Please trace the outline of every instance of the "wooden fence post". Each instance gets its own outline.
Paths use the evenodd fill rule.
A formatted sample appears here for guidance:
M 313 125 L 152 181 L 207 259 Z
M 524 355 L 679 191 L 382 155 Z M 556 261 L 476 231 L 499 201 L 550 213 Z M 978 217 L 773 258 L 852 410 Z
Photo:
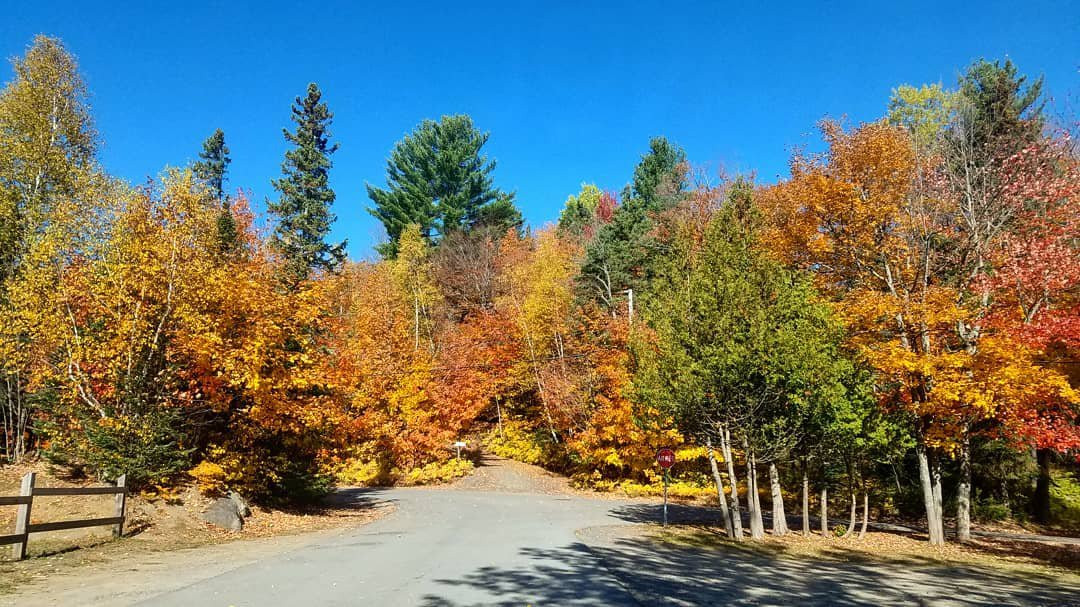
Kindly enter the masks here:
M 126 474 L 122 474 L 116 480 L 116 487 L 124 490 L 119 492 L 115 496 L 115 516 L 121 518 L 121 521 L 114 526 L 113 531 L 113 535 L 116 539 L 122 537 L 124 524 L 123 518 L 125 514 L 127 488 L 126 481 Z
M 22 541 L 13 545 L 13 557 L 18 560 L 22 560 L 26 557 L 28 540 L 32 501 L 27 503 L 19 504 L 15 524 L 15 535 L 22 535 Z M 32 496 L 36 477 L 36 473 L 32 472 L 28 472 L 22 479 L 20 494 L 22 496 Z

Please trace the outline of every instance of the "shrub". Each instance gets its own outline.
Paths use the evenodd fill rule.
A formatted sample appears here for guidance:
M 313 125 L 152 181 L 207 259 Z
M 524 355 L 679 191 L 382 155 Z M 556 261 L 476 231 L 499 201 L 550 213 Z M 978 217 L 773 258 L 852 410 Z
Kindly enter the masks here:
M 1008 519 L 1012 516 L 1012 512 L 1009 506 L 1001 502 L 991 499 L 984 500 L 976 500 L 973 506 L 973 515 L 976 520 L 983 521 L 1000 521 Z
M 1075 474 L 1064 470 L 1057 470 L 1050 488 L 1050 509 L 1051 521 L 1058 525 L 1068 529 L 1080 529 L 1080 481 Z
M 383 486 L 391 484 L 390 471 L 384 462 L 375 459 L 365 460 L 358 458 L 348 460 L 334 468 L 332 472 L 339 483 L 344 485 L 359 486 Z
M 545 451 L 542 441 L 538 439 L 536 430 L 523 423 L 512 421 L 508 421 L 503 424 L 502 434 L 496 429 L 484 439 L 488 449 L 500 457 L 540 466 L 545 460 Z
M 411 469 L 400 475 L 400 484 L 408 486 L 436 484 L 450 481 L 468 475 L 475 468 L 471 460 L 454 458 L 443 462 L 432 462 L 421 467 Z
M 52 463 L 68 466 L 84 466 L 101 480 L 111 481 L 122 474 L 126 475 L 129 486 L 140 488 L 153 485 L 168 485 L 189 468 L 192 449 L 184 447 L 184 434 L 180 429 L 183 419 L 180 411 L 171 407 L 151 408 L 138 416 L 101 417 L 93 414 L 83 415 L 69 423 L 45 427 L 51 440 L 43 455 Z
M 226 488 L 226 482 L 227 474 L 224 468 L 219 464 L 204 460 L 187 472 L 193 478 L 200 493 L 211 496 L 224 494 Z
M 619 481 L 596 479 L 587 479 L 583 477 L 575 477 L 575 484 L 580 487 L 587 487 L 599 491 L 624 493 L 627 497 L 657 497 L 663 495 L 663 485 L 661 480 L 649 483 L 641 483 L 629 480 Z M 715 489 L 709 486 L 704 486 L 698 483 L 680 480 L 668 483 L 668 497 L 675 498 L 694 499 L 694 498 L 715 496 Z

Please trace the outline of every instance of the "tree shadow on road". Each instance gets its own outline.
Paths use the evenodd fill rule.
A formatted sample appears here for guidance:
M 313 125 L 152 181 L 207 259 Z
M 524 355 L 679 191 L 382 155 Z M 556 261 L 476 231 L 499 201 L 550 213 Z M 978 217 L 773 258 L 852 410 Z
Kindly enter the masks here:
M 926 558 L 904 558 L 880 560 L 852 560 L 844 549 L 826 550 L 823 558 L 811 560 L 787 554 L 786 546 L 778 544 L 744 544 L 705 541 L 699 544 L 662 542 L 642 535 L 638 526 L 618 525 L 579 532 L 583 540 L 555 549 L 522 548 L 521 554 L 529 558 L 530 565 L 508 568 L 491 565 L 458 578 L 437 580 L 447 591 L 426 596 L 422 604 L 428 607 L 458 607 L 475 604 L 452 598 L 478 591 L 499 597 L 498 605 L 832 605 L 836 606 L 938 604 L 963 605 L 1080 605 L 1080 588 L 1063 588 L 1054 576 L 1017 576 L 1007 572 L 973 566 L 951 566 Z M 613 509 L 612 515 L 627 521 L 655 521 L 656 505 L 627 505 Z M 705 525 L 702 517 L 710 515 L 682 505 L 668 511 L 672 521 Z
M 978 537 L 966 545 L 964 549 L 993 558 L 1020 558 L 1053 566 L 1076 570 L 1080 568 L 1080 545 L 1057 545 L 997 538 Z M 692 526 L 701 531 L 721 538 L 724 534 L 723 525 L 719 509 L 685 504 L 669 504 L 669 522 L 676 525 Z M 663 518 L 660 507 L 653 504 L 629 504 L 614 509 L 609 513 L 617 519 L 632 523 L 659 524 Z M 926 532 L 897 525 L 871 523 L 871 530 L 923 541 L 927 539 Z M 801 529 L 801 516 L 788 516 L 788 527 L 793 530 Z M 921 565 L 938 566 L 943 564 L 930 557 L 919 559 Z M 837 555 L 846 554 L 846 558 L 852 558 L 852 553 L 837 548 L 832 551 Z M 812 516 L 812 528 L 815 534 L 821 519 Z M 744 510 L 743 517 L 744 529 L 749 530 L 749 516 Z M 767 529 L 771 524 L 770 513 L 763 513 L 763 518 Z M 911 560 L 910 555 L 903 557 L 880 555 L 884 558 Z
M 310 506 L 302 506 L 314 512 L 347 509 L 373 509 L 393 504 L 397 501 L 387 495 L 388 488 L 375 487 L 369 488 L 353 487 L 355 488 L 340 488 L 332 492 L 323 498 L 320 503 Z

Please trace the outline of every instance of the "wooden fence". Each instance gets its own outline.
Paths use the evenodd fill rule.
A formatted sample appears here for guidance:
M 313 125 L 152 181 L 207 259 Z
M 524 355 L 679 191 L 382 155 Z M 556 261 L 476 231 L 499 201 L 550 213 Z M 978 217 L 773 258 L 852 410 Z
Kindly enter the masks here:
M 19 496 L 0 496 L 0 506 L 19 506 L 15 523 L 15 533 L 10 535 L 0 535 L 0 545 L 13 544 L 13 557 L 20 560 L 26 557 L 29 534 L 33 533 L 98 526 L 113 526 L 113 537 L 121 537 L 123 530 L 127 492 L 126 475 L 121 475 L 116 481 L 115 486 L 58 488 L 52 487 L 35 487 L 36 473 L 30 472 L 23 477 Z M 55 496 L 77 496 L 115 494 L 115 514 L 111 517 L 30 524 L 30 519 L 34 497 Z

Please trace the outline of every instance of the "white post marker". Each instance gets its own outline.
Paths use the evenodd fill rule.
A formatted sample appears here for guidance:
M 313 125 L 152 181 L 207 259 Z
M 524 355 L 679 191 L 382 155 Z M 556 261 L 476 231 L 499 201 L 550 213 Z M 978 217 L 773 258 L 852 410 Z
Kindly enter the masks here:
M 460 459 L 461 449 L 467 446 L 467 442 L 463 441 L 457 441 L 452 445 L 456 450 L 456 455 L 457 459 Z
M 668 492 L 669 470 L 674 464 L 676 460 L 675 452 L 670 448 L 665 447 L 658 450 L 656 458 L 658 465 L 663 469 L 663 500 L 663 526 L 667 527 L 668 519 Z

